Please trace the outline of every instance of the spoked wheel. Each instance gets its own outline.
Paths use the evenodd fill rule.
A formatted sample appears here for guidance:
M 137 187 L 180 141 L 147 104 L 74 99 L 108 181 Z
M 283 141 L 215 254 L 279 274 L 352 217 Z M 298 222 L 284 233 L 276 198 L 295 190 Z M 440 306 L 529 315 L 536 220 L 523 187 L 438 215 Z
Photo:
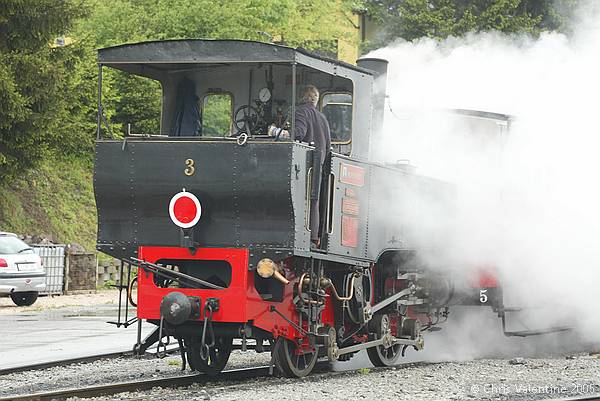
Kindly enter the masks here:
M 186 355 L 192 370 L 202 372 L 208 375 L 213 376 L 218 375 L 224 368 L 232 350 L 232 346 L 233 338 L 229 337 L 217 337 L 215 340 L 215 345 L 211 347 L 208 353 L 208 357 L 206 359 L 202 359 L 200 337 L 191 338 L 185 339 Z
M 368 348 L 367 351 L 369 358 L 372 364 L 377 367 L 391 366 L 395 365 L 401 353 L 402 345 L 398 344 L 395 345 L 391 344 L 385 344 L 374 347 Z M 376 338 L 379 339 L 386 333 L 390 331 L 390 325 L 388 315 L 380 315 L 373 318 L 373 322 L 376 326 Z
M 244 105 L 237 109 L 234 115 L 234 122 L 238 132 L 245 132 L 249 135 L 253 134 L 259 122 L 259 118 L 258 111 L 252 106 L 248 105 Z
M 303 377 L 308 375 L 313 369 L 318 358 L 316 349 L 311 351 L 299 349 L 296 343 L 279 336 L 274 347 L 275 357 L 274 359 L 275 365 L 281 374 L 287 377 Z

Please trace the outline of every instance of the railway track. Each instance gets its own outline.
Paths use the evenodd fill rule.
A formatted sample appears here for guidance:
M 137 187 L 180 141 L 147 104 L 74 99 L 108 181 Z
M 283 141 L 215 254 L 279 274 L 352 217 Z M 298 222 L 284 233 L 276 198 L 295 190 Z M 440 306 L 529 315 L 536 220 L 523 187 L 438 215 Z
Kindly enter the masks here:
M 107 359 L 114 359 L 124 357 L 133 357 L 133 351 L 128 350 L 105 353 L 67 359 L 44 362 L 28 365 L 12 367 L 0 369 L 0 376 L 10 374 L 28 371 L 39 370 L 56 367 L 69 365 L 79 363 L 90 363 L 98 360 Z M 167 350 L 167 354 L 172 354 L 179 351 L 178 347 Z M 147 351 L 145 355 L 151 356 L 155 356 L 155 354 Z
M 9 374 L 35 370 L 39 370 L 78 363 L 85 363 L 92 362 L 103 359 L 110 359 L 122 357 L 132 356 L 132 351 L 121 351 L 119 352 L 115 352 L 99 354 L 89 356 L 72 358 L 60 360 L 45 362 L 34 364 L 0 369 L 0 375 L 5 375 Z
M 124 357 L 134 357 L 132 350 L 124 350 L 115 352 L 97 354 L 93 355 L 46 362 L 43 362 L 35 364 L 4 368 L 0 369 L 0 376 L 10 374 L 28 371 L 39 370 L 56 367 L 65 366 L 78 363 L 90 363 L 98 360 L 107 359 L 114 359 Z M 168 356 L 179 352 L 179 347 L 175 347 L 167 348 L 166 353 Z M 142 357 L 156 357 L 156 353 L 151 350 L 147 350 Z M 242 349 L 241 344 L 233 344 L 233 350 Z M 268 350 L 268 346 L 264 348 Z
M 72 397 L 86 398 L 102 396 L 108 396 L 126 392 L 145 391 L 155 388 L 174 388 L 185 387 L 197 384 L 204 385 L 216 382 L 235 382 L 269 376 L 269 366 L 262 366 L 250 368 L 236 369 L 224 371 L 219 376 L 213 377 L 200 373 L 183 375 L 172 377 L 140 380 L 81 387 L 81 388 L 62 389 L 23 395 L 1 396 L 0 401 L 26 401 L 65 400 Z M 311 380 L 317 380 L 323 376 L 334 376 L 347 374 L 353 371 L 342 371 L 332 372 L 327 369 L 328 364 L 324 362 L 319 362 L 313 374 L 307 378 Z M 589 394 L 565 398 L 549 399 L 549 401 L 585 401 L 600 400 L 600 394 Z M 371 368 L 375 371 L 386 370 L 390 368 Z
M 189 386 L 195 384 L 206 384 L 215 381 L 237 381 L 261 377 L 269 374 L 269 367 L 254 367 L 256 368 L 236 369 L 222 372 L 219 376 L 213 377 L 202 374 L 195 374 L 185 375 L 167 378 L 149 379 L 133 381 L 107 384 L 77 388 L 57 390 L 24 395 L 17 395 L 0 397 L 0 401 L 29 401 L 62 400 L 73 397 L 87 398 L 101 396 L 112 395 L 125 392 L 150 390 L 155 387 L 170 388 Z

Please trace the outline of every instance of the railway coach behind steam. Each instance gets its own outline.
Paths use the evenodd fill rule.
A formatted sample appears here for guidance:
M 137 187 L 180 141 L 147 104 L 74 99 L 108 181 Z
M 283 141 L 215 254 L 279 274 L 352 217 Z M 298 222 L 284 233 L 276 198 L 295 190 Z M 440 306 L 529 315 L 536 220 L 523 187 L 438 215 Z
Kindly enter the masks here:
M 422 349 L 424 333 L 446 318 L 450 304 L 486 304 L 501 312 L 501 297 L 496 278 L 488 274 L 456 280 L 439 273 L 418 260 L 422 237 L 430 238 L 432 248 L 444 235 L 440 232 L 420 233 L 410 222 L 430 199 L 441 205 L 440 214 L 451 211 L 452 186 L 417 174 L 405 164 L 382 164 L 372 159 L 370 145 L 382 131 L 387 63 L 377 59 L 362 59 L 354 66 L 284 46 L 248 41 L 222 40 L 176 40 L 128 44 L 99 50 L 99 105 L 94 184 L 98 213 L 98 250 L 137 266 L 137 318 L 155 324 L 157 330 L 136 345 L 138 353 L 169 335 L 177 339 L 192 369 L 216 375 L 225 367 L 235 339 L 241 339 L 242 349 L 271 350 L 273 364 L 286 376 L 307 376 L 319 358 L 345 360 L 364 349 L 375 366 L 392 365 L 406 349 Z M 102 72 L 106 67 L 158 81 L 163 89 L 160 131 L 112 138 L 102 111 Z M 332 154 L 321 167 L 312 144 L 267 135 L 271 126 L 293 130 L 297 93 L 303 86 L 313 84 L 322 92 L 319 104 L 332 129 Z M 208 126 L 207 95 L 223 94 L 232 102 L 226 112 L 229 123 L 218 131 Z M 311 193 L 319 196 L 321 241 L 318 247 L 310 242 Z

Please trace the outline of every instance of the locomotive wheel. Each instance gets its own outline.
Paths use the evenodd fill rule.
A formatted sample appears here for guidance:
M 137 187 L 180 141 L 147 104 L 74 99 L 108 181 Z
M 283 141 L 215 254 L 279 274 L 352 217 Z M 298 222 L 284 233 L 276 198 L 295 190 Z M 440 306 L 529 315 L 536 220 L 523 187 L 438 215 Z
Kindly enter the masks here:
M 208 375 L 213 376 L 218 375 L 224 368 L 229 358 L 232 348 L 233 337 L 217 337 L 215 340 L 215 345 L 211 347 L 208 356 L 206 360 L 202 359 L 201 355 L 200 338 L 197 337 L 192 339 L 186 339 L 185 344 L 188 361 L 192 370 L 202 372 Z
M 383 345 L 372 347 L 367 349 L 368 356 L 372 364 L 376 367 L 394 366 L 401 353 L 402 345 L 398 344 L 387 347 Z M 375 338 L 377 339 L 381 338 L 384 334 L 390 331 L 389 319 L 387 315 L 380 315 L 374 317 L 372 322 L 377 325 Z
M 274 348 L 275 356 L 274 360 L 275 365 L 281 374 L 287 377 L 305 377 L 312 371 L 318 358 L 317 350 L 310 352 L 298 352 L 298 347 L 296 343 L 279 336 Z

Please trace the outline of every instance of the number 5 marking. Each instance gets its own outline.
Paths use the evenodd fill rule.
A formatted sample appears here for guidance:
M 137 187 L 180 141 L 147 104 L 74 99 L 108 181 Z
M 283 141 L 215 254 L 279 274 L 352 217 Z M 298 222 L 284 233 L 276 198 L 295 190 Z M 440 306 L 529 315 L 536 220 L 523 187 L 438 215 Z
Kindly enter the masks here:
M 195 172 L 194 161 L 193 159 L 186 159 L 185 161 L 185 165 L 188 166 L 184 169 L 184 173 L 186 176 L 190 176 L 194 175 Z
M 488 300 L 488 295 L 485 293 L 489 290 L 485 289 L 481 289 L 483 290 L 480 290 L 480 296 L 479 298 L 481 303 L 486 303 Z

